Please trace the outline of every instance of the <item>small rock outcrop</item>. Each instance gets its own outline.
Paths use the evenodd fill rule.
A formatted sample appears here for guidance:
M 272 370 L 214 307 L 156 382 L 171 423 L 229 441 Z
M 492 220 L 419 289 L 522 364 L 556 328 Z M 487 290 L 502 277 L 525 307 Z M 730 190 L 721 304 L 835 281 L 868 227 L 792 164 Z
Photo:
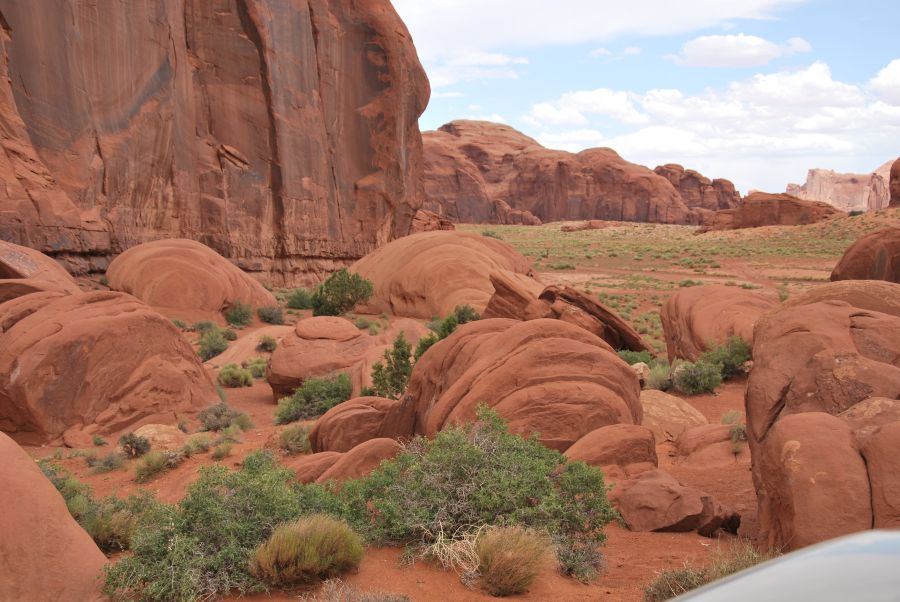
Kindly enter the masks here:
M 620 479 L 635 476 L 643 472 L 657 468 L 658 462 L 654 432 L 645 427 L 631 424 L 616 424 L 599 428 L 589 433 L 577 441 L 565 451 L 565 456 L 572 461 L 580 461 L 602 468 L 606 479 Z
M 326 451 L 304 456 L 287 462 L 286 466 L 296 471 L 297 480 L 302 483 L 325 483 L 329 481 L 339 482 L 366 476 L 383 463 L 401 453 L 402 447 L 396 440 L 388 438 L 377 438 L 368 440 L 353 447 L 345 452 Z
M 892 165 L 889 174 L 889 186 L 890 198 L 889 207 L 894 208 L 900 207 L 900 159 L 897 159 Z
M 680 398 L 658 390 L 646 389 L 641 392 L 640 399 L 643 410 L 643 419 L 641 424 L 649 429 L 654 433 L 657 442 L 670 441 L 675 441 L 682 433 L 691 428 L 709 424 L 705 416 L 687 402 Z
M 318 419 L 309 434 L 309 440 L 313 453 L 327 451 L 346 452 L 358 445 L 372 439 L 383 438 L 399 439 L 413 436 L 415 425 L 414 408 L 409 398 L 398 400 L 375 397 L 361 397 L 346 401 L 331 409 Z
M 717 179 L 711 180 L 694 170 L 686 169 L 682 166 L 677 164 L 666 164 L 655 168 L 655 173 L 664 177 L 674 186 L 681 196 L 683 201 L 688 207 L 705 209 L 711 211 L 723 210 L 736 207 L 741 201 L 740 195 L 736 190 L 732 182 L 725 179 Z
M 697 233 L 724 230 L 730 230 L 768 226 L 791 226 L 812 224 L 846 215 L 845 213 L 823 202 L 802 200 L 786 194 L 773 194 L 754 192 L 745 198 L 736 208 L 718 211 L 706 215 L 703 226 Z
M 846 251 L 835 267 L 831 275 L 831 281 L 850 280 L 882 280 L 895 283 L 900 283 L 900 227 L 891 226 L 871 232 L 854 242 Z

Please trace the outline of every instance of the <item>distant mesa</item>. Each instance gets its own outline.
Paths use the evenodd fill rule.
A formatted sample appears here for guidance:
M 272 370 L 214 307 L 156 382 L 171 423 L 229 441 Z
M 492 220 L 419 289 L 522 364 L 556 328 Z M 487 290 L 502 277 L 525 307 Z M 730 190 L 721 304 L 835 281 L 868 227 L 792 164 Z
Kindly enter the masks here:
M 713 212 L 707 215 L 702 228 L 697 233 L 703 233 L 711 231 L 730 230 L 768 226 L 788 226 L 807 225 L 846 215 L 847 214 L 823 202 L 803 200 L 787 194 L 770 194 L 762 192 L 752 192 L 735 208 Z
M 788 184 L 786 191 L 787 194 L 806 200 L 823 202 L 843 211 L 872 211 L 887 207 L 890 202 L 889 184 L 892 161 L 887 162 L 869 174 L 840 173 L 826 169 L 815 168 L 809 170 L 805 184 Z
M 458 120 L 446 124 L 437 130 L 423 133 L 425 203 L 423 208 L 457 223 L 536 224 L 543 222 L 573 220 L 601 220 L 651 222 L 674 224 L 699 224 L 706 212 L 735 207 L 741 199 L 732 183 L 725 180 L 711 180 L 694 171 L 672 164 L 650 169 L 624 160 L 610 148 L 588 149 L 577 154 L 545 148 L 533 139 L 506 125 L 481 121 Z

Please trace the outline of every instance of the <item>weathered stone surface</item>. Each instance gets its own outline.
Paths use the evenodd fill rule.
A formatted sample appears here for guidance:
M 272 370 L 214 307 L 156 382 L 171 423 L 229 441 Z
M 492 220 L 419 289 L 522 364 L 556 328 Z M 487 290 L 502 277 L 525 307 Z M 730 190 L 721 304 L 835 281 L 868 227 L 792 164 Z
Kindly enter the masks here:
M 889 183 L 890 201 L 889 206 L 892 208 L 900 207 L 900 159 L 896 159 L 892 165 L 889 174 Z
M 900 227 L 887 227 L 870 233 L 855 241 L 846 251 L 834 269 L 831 275 L 831 281 L 852 280 L 882 280 L 895 283 L 900 283 Z
M 575 232 L 604 229 L 609 227 L 613 224 L 600 220 L 588 220 L 588 221 L 572 224 L 565 224 L 561 226 L 560 231 L 570 233 Z
M 430 211 L 420 209 L 415 213 L 411 228 L 411 233 L 415 233 L 442 230 L 455 230 L 454 223 L 448 219 Z
M 704 203 L 710 204 L 709 193 L 684 198 L 668 179 L 643 166 L 627 162 L 609 148 L 588 149 L 577 154 L 547 149 L 532 139 L 506 125 L 488 122 L 459 120 L 446 124 L 437 131 L 424 133 L 426 208 L 457 222 L 488 223 L 525 223 L 529 215 L 543 222 L 567 220 L 607 220 L 698 224 Z M 729 182 L 712 183 L 721 204 L 736 199 Z M 503 217 L 497 202 L 523 213 L 522 222 Z M 693 186 L 684 182 L 683 186 L 687 192 Z M 698 182 L 706 179 L 698 175 Z
M 598 428 L 581 438 L 565 451 L 565 455 L 569 460 L 580 461 L 602 468 L 607 479 L 618 472 L 623 476 L 633 476 L 658 467 L 655 436 L 651 430 L 642 426 L 631 424 L 616 424 Z
M 855 404 L 837 416 L 845 421 L 852 429 L 857 442 L 862 446 L 873 435 L 886 425 L 900 420 L 900 399 L 892 399 L 881 397 L 872 397 Z
M 187 443 L 188 436 L 175 426 L 159 424 L 145 424 L 134 431 L 135 435 L 146 438 L 150 442 L 152 450 L 177 450 L 183 447 Z
M 900 317 L 900 284 L 877 280 L 845 280 L 821 284 L 797 295 L 791 296 L 781 307 L 795 307 L 812 304 L 824 301 L 837 301 L 844 302 L 854 307 Z
M 76 270 L 103 269 L 107 258 L 143 241 L 174 237 L 200 240 L 243 268 L 265 274 L 277 284 L 316 280 L 393 238 L 406 235 L 423 196 L 421 184 L 422 151 L 417 121 L 427 103 L 430 89 L 407 30 L 387 0 L 352 2 L 333 0 L 224 0 L 215 3 L 177 0 L 143 3 L 98 4 L 81 0 L 43 1 L 11 0 L 3 5 L 5 36 L 0 63 L 0 111 L 5 152 L 0 162 L 0 238 L 52 253 Z
M 312 483 L 339 460 L 344 454 L 340 452 L 327 451 L 318 453 L 293 457 L 283 460 L 283 463 L 286 467 L 295 471 L 297 481 L 304 483 Z
M 56 289 L 68 292 L 79 292 L 79 288 L 72 277 L 64 268 L 51 258 L 36 250 L 11 243 L 0 239 L 0 280 L 26 280 L 46 282 L 48 287 L 52 285 Z
M 396 400 L 377 397 L 362 397 L 349 400 L 334 407 L 317 420 L 309 435 L 310 444 L 314 452 L 330 451 L 345 452 L 366 441 L 379 438 L 408 438 L 413 435 L 415 424 L 414 407 L 408 397 L 403 400 Z
M 39 293 L 18 298 L 0 305 L 0 405 L 0 428 L 22 443 L 49 443 L 75 431 L 108 434 L 140 422 L 174 422 L 175 414 L 199 410 L 217 400 L 215 388 L 195 352 L 170 321 L 129 295 L 109 291 L 72 295 Z
M 492 274 L 504 274 L 533 289 L 540 289 L 541 285 L 532 278 L 531 263 L 511 246 L 500 240 L 471 233 L 442 231 L 415 234 L 393 242 L 368 255 L 352 266 L 351 270 L 373 282 L 375 288 L 373 297 L 367 305 L 358 309 L 367 313 L 379 314 L 383 312 L 391 315 L 427 319 L 437 316 L 447 316 L 458 306 L 467 304 L 482 313 L 494 291 L 491 281 Z
M 71 516 L 62 497 L 41 471 L 33 459 L 6 435 L 0 433 L 0 506 L 0 557 L 3 569 L 0 578 L 0 600 L 51 600 L 63 602 L 93 602 L 107 599 L 101 593 L 103 568 L 107 561 L 92 539 Z
M 669 360 L 682 359 L 695 362 L 711 345 L 723 345 L 731 336 L 739 336 L 752 345 L 754 325 L 762 314 L 777 305 L 776 300 L 757 292 L 721 285 L 709 285 L 681 288 L 671 295 L 660 311 Z
M 745 198 L 736 208 L 717 211 L 706 215 L 702 227 L 697 233 L 704 233 L 710 231 L 729 230 L 767 226 L 790 226 L 811 224 L 841 216 L 846 214 L 826 203 L 804 200 L 785 194 L 769 194 L 755 191 Z
M 874 528 L 900 529 L 900 428 L 900 421 L 894 421 L 884 426 L 866 442 L 862 450 L 871 486 L 872 502 L 872 509 L 874 516 Z
M 707 424 L 685 430 L 676 440 L 676 447 L 681 463 L 707 469 L 731 465 L 739 462 L 749 464 L 751 458 L 746 441 L 739 438 L 735 439 L 733 433 L 735 429 L 740 429 L 742 425 L 718 424 Z
M 666 164 L 655 168 L 654 172 L 668 179 L 681 196 L 684 203 L 690 208 L 700 208 L 713 211 L 735 208 L 742 199 L 731 181 L 724 179 L 717 179 L 711 180 L 700 173 L 677 164 Z
M 630 366 L 617 357 L 609 345 L 586 330 L 558 320 L 540 319 L 523 322 L 501 319 L 483 319 L 459 327 L 452 335 L 434 345 L 422 356 L 413 369 L 407 394 L 415 404 L 417 433 L 431 437 L 448 425 L 474 421 L 478 404 L 487 404 L 508 421 L 511 432 L 528 436 L 537 431 L 544 445 L 563 451 L 591 431 L 612 424 L 640 424 L 639 381 Z
M 329 468 L 319 475 L 315 482 L 322 483 L 330 481 L 341 482 L 350 479 L 366 476 L 379 466 L 384 461 L 392 459 L 402 451 L 401 445 L 393 439 L 387 438 L 379 438 L 366 441 L 354 447 L 339 457 Z
M 890 201 L 889 179 L 892 161 L 888 161 L 873 172 L 868 174 L 838 173 L 832 170 L 815 168 L 808 171 L 806 182 L 802 185 L 788 184 L 786 193 L 801 199 L 824 202 L 843 211 L 866 211 L 882 209 L 888 206 Z
M 687 402 L 680 398 L 657 390 L 647 389 L 640 392 L 640 400 L 643 410 L 643 416 L 642 425 L 652 430 L 658 442 L 673 441 L 687 429 L 694 427 L 709 424 L 705 416 Z

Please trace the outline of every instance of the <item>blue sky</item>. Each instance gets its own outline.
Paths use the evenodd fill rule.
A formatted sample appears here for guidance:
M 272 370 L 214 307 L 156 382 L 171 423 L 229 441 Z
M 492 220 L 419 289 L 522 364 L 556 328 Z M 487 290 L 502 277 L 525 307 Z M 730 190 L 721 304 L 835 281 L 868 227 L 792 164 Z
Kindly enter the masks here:
M 627 159 L 650 166 L 675 161 L 712 177 L 731 178 L 743 193 L 752 188 L 779 192 L 791 181 L 802 182 L 812 166 L 865 174 L 900 154 L 900 2 L 887 0 L 684 0 L 677 2 L 658 0 L 393 0 L 410 30 L 433 87 L 431 103 L 420 121 L 423 131 L 457 118 L 478 118 L 506 122 L 550 147 L 574 151 L 595 146 L 611 146 Z

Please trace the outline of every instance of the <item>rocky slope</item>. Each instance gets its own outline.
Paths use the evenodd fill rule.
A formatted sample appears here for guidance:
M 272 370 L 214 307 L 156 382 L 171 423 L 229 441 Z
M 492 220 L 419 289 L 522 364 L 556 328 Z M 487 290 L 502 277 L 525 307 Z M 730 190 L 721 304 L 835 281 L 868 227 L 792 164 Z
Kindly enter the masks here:
M 889 185 L 890 171 L 892 161 L 888 161 L 873 172 L 868 174 L 838 173 L 832 170 L 814 168 L 808 171 L 806 182 L 802 185 L 796 184 L 788 184 L 786 193 L 805 200 L 825 202 L 843 211 L 864 211 L 881 209 L 888 206 L 890 199 Z
M 274 283 L 311 281 L 396 237 L 407 234 L 421 198 L 421 138 L 416 121 L 428 102 L 429 86 L 407 30 L 387 0 L 364 0 L 350 3 L 333 0 L 224 0 L 214 3 L 180 0 L 101 6 L 85 0 L 34 3 L 26 0 L 11 0 L 2 4 L 2 57 L 0 71 L 0 238 L 54 254 L 75 271 L 104 268 L 110 256 L 136 244 L 159 238 L 191 238 L 203 242 L 247 270 L 269 274 Z
M 474 223 L 528 224 L 560 220 L 599 219 L 686 224 L 699 224 L 704 210 L 728 209 L 736 206 L 740 199 L 732 184 L 726 180 L 711 181 L 696 172 L 674 165 L 659 166 L 656 171 L 626 161 L 608 148 L 589 149 L 577 154 L 544 148 L 536 141 L 506 125 L 487 122 L 458 120 L 444 125 L 437 131 L 423 133 L 426 209 L 457 222 Z

